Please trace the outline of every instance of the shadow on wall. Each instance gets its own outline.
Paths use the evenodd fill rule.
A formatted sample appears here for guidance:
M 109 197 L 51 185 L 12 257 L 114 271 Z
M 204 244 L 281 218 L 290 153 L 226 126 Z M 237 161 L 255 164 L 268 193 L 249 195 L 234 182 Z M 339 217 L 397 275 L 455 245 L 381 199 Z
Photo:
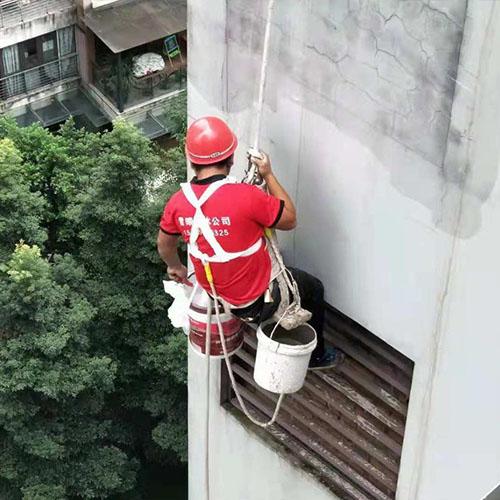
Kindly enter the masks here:
M 477 91 L 469 89 L 467 99 L 456 102 L 457 78 L 467 7 L 467 0 L 450 0 L 446 2 L 390 0 L 330 0 L 322 2 L 301 2 L 282 0 L 277 2 L 271 39 L 271 56 L 266 94 L 267 113 L 275 113 L 287 100 L 325 118 L 333 125 L 369 149 L 390 173 L 392 185 L 404 195 L 422 204 L 432 211 L 435 224 L 440 229 L 463 238 L 472 236 L 481 226 L 481 205 L 489 197 L 497 176 L 497 145 L 488 165 L 482 165 L 480 182 L 469 177 L 470 136 L 452 125 L 452 104 L 474 107 Z M 227 85 L 225 112 L 237 114 L 252 110 L 256 99 L 265 24 L 266 0 L 249 3 L 244 0 L 232 0 L 227 8 L 227 78 L 221 77 L 221 86 Z M 192 75 L 191 82 L 211 103 L 220 101 L 220 91 L 215 96 L 205 95 L 202 75 Z M 461 154 L 450 153 L 450 147 Z
M 484 500 L 500 500 L 500 484 L 496 489 L 491 492 Z

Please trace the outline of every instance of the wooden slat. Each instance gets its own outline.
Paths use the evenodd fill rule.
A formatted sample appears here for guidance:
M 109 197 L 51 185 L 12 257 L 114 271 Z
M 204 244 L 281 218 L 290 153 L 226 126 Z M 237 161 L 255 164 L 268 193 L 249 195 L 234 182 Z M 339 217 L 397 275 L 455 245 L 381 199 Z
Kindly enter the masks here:
M 235 353 L 235 356 L 241 359 L 246 363 L 253 367 L 254 367 L 255 363 L 255 355 L 250 354 L 250 353 L 243 349 L 241 349 Z
M 309 440 L 316 440 L 330 449 L 336 450 L 346 460 L 365 474 L 371 475 L 371 481 L 379 485 L 380 487 L 395 491 L 397 478 L 396 474 L 392 473 L 383 467 L 378 467 L 369 460 L 369 455 L 360 453 L 351 443 L 341 436 L 339 436 L 337 431 L 332 427 L 325 428 L 317 419 L 318 416 L 304 406 L 299 406 L 296 401 L 287 396 L 282 404 L 281 411 L 286 411 L 304 426 L 305 430 L 309 435 Z M 259 394 L 263 400 L 267 401 L 268 407 L 272 412 L 277 400 L 277 396 L 266 391 L 259 390 Z M 253 379 L 250 373 L 239 366 L 235 366 L 234 371 L 246 382 L 253 384 Z
M 375 439 L 391 451 L 397 457 L 401 455 L 402 441 L 400 436 L 394 438 L 387 433 L 382 423 L 344 395 L 331 387 L 325 388 L 325 384 L 320 379 L 309 377 L 306 381 L 304 390 L 313 392 L 317 399 L 335 410 L 351 421 L 356 425 L 361 433 L 365 433 Z
M 267 428 L 267 432 L 273 436 L 281 445 L 292 453 L 292 461 L 297 465 L 304 465 L 308 468 L 314 471 L 315 476 L 319 478 L 334 494 L 341 495 L 342 500 L 373 500 L 373 497 L 369 496 L 352 484 L 352 482 L 339 473 L 327 463 L 321 460 L 317 454 L 305 448 L 302 443 L 277 425 L 274 425 Z M 247 408 L 253 417 L 263 421 L 269 416 L 259 411 L 248 400 L 246 403 Z M 232 405 L 242 411 L 237 398 L 231 400 Z M 258 432 L 258 428 L 254 428 Z
M 338 375 L 334 376 L 336 380 L 332 381 L 326 372 L 310 372 L 305 383 L 305 388 L 312 391 L 320 398 L 327 398 L 329 402 L 335 404 L 334 400 L 328 397 L 328 386 L 334 387 L 340 393 L 359 406 L 359 408 L 373 416 L 378 421 L 394 430 L 402 438 L 404 434 L 404 425 L 388 413 L 374 404 L 368 399 L 358 393 L 345 379 L 341 379 Z M 356 414 L 356 422 L 361 423 L 367 431 L 395 453 L 400 454 L 401 450 L 401 445 L 382 432 L 374 422 L 362 417 L 360 419 Z M 235 354 L 246 363 L 253 367 L 255 362 L 255 357 L 242 349 Z M 341 405 L 335 405 L 340 412 L 345 415 L 349 415 L 353 410 L 351 405 L 347 410 L 346 407 Z M 319 386 L 317 382 L 315 384 L 315 374 L 321 381 L 326 382 L 327 386 Z
M 306 444 L 307 447 L 316 452 L 326 461 L 332 466 L 345 475 L 372 497 L 377 500 L 392 500 L 392 496 L 389 496 L 374 485 L 362 475 L 349 465 L 323 446 L 317 441 L 311 439 L 297 424 L 292 423 L 296 417 L 288 412 L 284 407 L 280 416 L 278 416 L 277 423 L 297 439 Z M 239 389 L 243 397 L 248 400 L 269 418 L 272 414 L 272 410 L 260 399 L 259 395 L 254 394 L 240 384 Z M 284 418 L 284 414 L 288 414 L 288 418 Z
M 404 425 L 399 418 L 396 418 L 388 413 L 385 409 L 379 407 L 362 395 L 347 381 L 338 375 L 334 376 L 330 376 L 320 371 L 316 371 L 311 375 L 319 378 L 336 389 L 380 421 L 381 422 L 402 437 L 404 437 Z
M 410 392 L 410 384 L 407 376 L 402 373 L 367 351 L 358 344 L 353 341 L 347 339 L 333 330 L 325 330 L 325 339 L 343 351 L 349 356 L 357 361 L 362 365 L 397 389 L 403 394 L 408 397 Z
M 351 359 L 347 358 L 344 363 L 340 366 L 338 371 L 366 391 L 380 400 L 384 404 L 404 417 L 408 414 L 408 405 L 400 400 L 392 394 L 392 389 L 390 385 L 381 380 L 376 380 L 374 376 L 364 367 Z
M 346 425 L 341 425 L 336 416 L 331 413 L 326 412 L 316 403 L 314 399 L 307 400 L 300 392 L 286 396 L 286 406 L 295 407 L 297 411 L 293 413 L 306 415 L 310 413 L 314 416 L 318 418 L 320 423 L 328 428 L 322 430 L 318 435 L 321 439 L 324 434 L 331 435 L 339 434 L 350 441 L 364 453 L 368 456 L 374 457 L 382 466 L 390 471 L 387 473 L 395 483 L 399 465 L 395 460 L 382 450 L 378 448 Z M 233 368 L 237 374 L 250 384 L 254 384 L 253 375 L 240 366 L 236 365 Z M 276 396 L 265 393 L 273 405 Z M 363 466 L 366 462 L 365 458 L 360 457 L 359 461 Z M 312 423 L 310 428 L 314 431 L 315 423 Z M 350 450 L 349 455 L 356 454 L 354 450 Z M 383 474 L 385 469 L 380 469 Z M 392 477 L 390 472 L 395 473 Z
M 374 440 L 367 439 L 358 429 L 352 427 L 350 421 L 344 418 L 338 413 L 331 409 L 326 413 L 317 398 L 307 399 L 303 396 L 292 395 L 291 399 L 297 402 L 303 406 L 307 405 L 308 410 L 319 418 L 324 424 L 330 427 L 350 441 L 364 453 L 373 458 L 386 468 L 397 476 L 399 469 L 399 461 L 395 459 L 392 453 L 388 453 L 386 449 L 380 448 Z
M 246 335 L 245 338 L 245 344 L 246 344 L 252 348 L 254 352 L 257 348 L 257 340 L 255 336 L 251 335 Z
M 404 372 L 407 376 L 411 378 L 413 371 L 413 362 L 380 339 L 375 336 L 365 329 L 357 325 L 351 320 L 343 316 L 336 311 L 329 308 L 326 313 L 325 318 L 325 322 L 326 328 L 331 328 L 363 344 L 369 349 L 381 356 Z

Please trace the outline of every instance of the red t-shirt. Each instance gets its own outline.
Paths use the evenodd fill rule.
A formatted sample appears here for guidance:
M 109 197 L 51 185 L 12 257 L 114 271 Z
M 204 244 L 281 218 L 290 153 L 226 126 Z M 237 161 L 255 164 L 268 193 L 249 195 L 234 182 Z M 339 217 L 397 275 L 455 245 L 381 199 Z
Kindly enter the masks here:
M 236 252 L 245 250 L 264 236 L 264 228 L 273 226 L 279 221 L 284 207 L 284 202 L 251 185 L 242 184 L 225 184 L 216 191 L 201 208 L 207 218 L 216 238 L 226 252 Z M 226 263 L 210 263 L 217 294 L 230 303 L 236 305 L 246 304 L 256 299 L 264 293 L 269 284 L 272 264 L 264 241 L 259 250 L 254 254 L 247 257 L 241 257 Z M 195 209 L 187 200 L 183 192 L 179 189 L 166 204 L 159 228 L 167 234 L 180 235 L 188 242 Z M 191 184 L 195 194 L 199 199 L 210 183 L 223 179 L 224 175 L 218 175 L 199 181 L 194 179 Z M 210 291 L 201 260 L 191 257 L 198 283 L 206 290 Z M 197 242 L 200 250 L 208 255 L 213 255 L 213 251 L 201 233 Z

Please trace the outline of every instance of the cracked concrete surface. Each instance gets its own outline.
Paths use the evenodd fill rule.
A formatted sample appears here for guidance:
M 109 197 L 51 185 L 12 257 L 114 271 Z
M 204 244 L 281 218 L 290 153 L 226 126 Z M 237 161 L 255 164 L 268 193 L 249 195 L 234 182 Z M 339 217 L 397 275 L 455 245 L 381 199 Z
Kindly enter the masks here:
M 276 113 L 283 100 L 291 101 L 325 118 L 341 130 L 370 148 L 379 161 L 389 170 L 394 187 L 431 210 L 436 225 L 450 234 L 455 230 L 446 221 L 453 220 L 453 213 L 458 207 L 442 203 L 445 184 L 454 181 L 459 164 L 445 169 L 444 163 L 448 142 L 455 134 L 450 120 L 456 87 L 469 90 L 471 102 L 475 93 L 457 78 L 466 12 L 466 0 L 429 1 L 417 0 L 344 0 L 312 1 L 280 0 L 277 4 L 271 36 L 271 48 L 268 83 L 266 90 L 264 120 L 270 120 L 269 113 Z M 223 111 L 237 117 L 239 136 L 250 138 L 265 24 L 267 1 L 232 0 L 226 3 L 226 22 L 223 26 L 212 23 L 213 31 L 225 30 L 226 51 Z M 434 167 L 431 191 L 425 192 L 414 181 L 416 168 L 426 172 L 429 164 Z M 474 214 L 469 227 L 460 232 L 465 237 L 473 235 L 480 225 L 480 215 Z M 191 84 L 200 89 L 207 85 L 202 72 L 190 72 Z M 412 162 L 396 163 L 403 151 L 412 152 Z M 479 194 L 479 207 L 491 190 L 492 183 Z M 211 96 L 203 91 L 205 98 L 214 102 L 220 98 L 220 88 Z
M 420 0 L 401 2 L 375 0 L 322 2 L 296 2 L 289 0 L 278 2 L 272 45 L 272 65 L 283 88 L 289 86 L 282 80 L 289 79 L 306 84 L 311 93 L 317 92 L 324 98 L 347 108 L 360 118 L 436 165 L 442 165 L 445 150 L 462 36 L 466 3 L 462 0 L 450 0 L 428 4 Z M 247 2 L 230 1 L 228 17 L 230 49 L 229 57 L 234 68 L 243 55 L 242 65 L 238 65 L 240 77 L 246 81 L 257 74 L 264 26 L 261 17 L 255 13 L 263 13 L 263 2 L 257 2 L 258 9 L 250 9 Z M 229 105 L 229 111 L 237 111 L 252 104 L 255 90 L 247 85 L 237 85 L 241 82 L 236 75 L 235 88 L 243 89 Z M 356 93 L 363 104 L 362 108 L 357 104 Z M 306 95 L 303 104 L 308 105 Z

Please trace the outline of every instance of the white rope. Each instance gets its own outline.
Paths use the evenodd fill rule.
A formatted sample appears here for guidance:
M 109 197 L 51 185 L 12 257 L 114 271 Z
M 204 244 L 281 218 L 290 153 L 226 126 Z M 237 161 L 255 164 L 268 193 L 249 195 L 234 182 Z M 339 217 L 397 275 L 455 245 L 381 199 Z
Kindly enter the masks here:
M 267 71 L 269 59 L 269 51 L 272 20 L 274 11 L 274 0 L 269 0 L 268 5 L 263 50 L 257 106 L 256 111 L 256 122 L 252 147 L 258 150 L 260 143 L 265 90 L 267 79 Z M 281 270 L 281 272 L 286 269 L 278 247 L 277 239 L 274 230 L 269 238 L 267 238 Z M 293 297 L 293 301 L 300 307 L 300 297 L 297 286 L 294 279 L 286 273 L 284 273 L 284 279 Z M 252 163 L 243 180 L 244 183 L 252 184 L 257 181 L 256 166 Z
M 219 334 L 224 356 L 224 358 L 232 386 L 238 401 L 244 413 L 248 419 L 258 426 L 266 428 L 272 425 L 275 421 L 278 415 L 283 400 L 285 395 L 284 393 L 280 394 L 279 398 L 276 405 L 275 410 L 270 420 L 266 422 L 262 422 L 256 419 L 251 415 L 246 406 L 244 401 L 239 392 L 235 378 L 227 349 L 226 342 L 220 317 L 218 298 L 213 281 L 210 279 L 210 285 L 212 293 L 216 316 Z
M 257 149 L 259 149 L 263 110 L 265 89 L 267 78 L 267 71 L 269 56 L 269 52 L 271 28 L 271 24 L 274 8 L 274 0 L 269 0 L 267 12 L 267 16 L 263 46 L 263 53 L 261 63 L 261 67 L 259 89 L 256 113 L 256 118 L 253 142 L 252 146 Z M 253 163 L 248 170 L 244 182 L 250 183 L 255 179 L 256 167 Z
M 206 407 L 205 436 L 206 450 L 205 457 L 205 499 L 210 500 L 210 421 L 210 385 L 211 365 L 210 361 L 211 343 L 211 330 L 212 308 L 210 302 L 207 312 L 207 320 L 205 344 L 206 370 Z
M 261 69 L 259 90 L 257 108 L 256 125 L 253 146 L 258 149 L 261 129 L 262 116 L 264 100 L 265 87 L 267 79 L 267 71 L 269 55 L 271 24 L 274 7 L 274 0 L 269 0 L 267 12 L 267 16 L 264 40 L 262 61 L 261 65 Z
M 293 297 L 289 307 L 285 310 L 287 311 L 294 305 L 301 306 L 301 299 L 296 282 L 292 275 L 285 265 L 280 251 L 278 246 L 277 239 L 275 231 L 272 231 L 270 237 L 266 235 L 266 237 L 270 244 L 272 251 L 280 269 L 280 272 L 276 276 L 276 277 L 282 274 L 287 286 Z

